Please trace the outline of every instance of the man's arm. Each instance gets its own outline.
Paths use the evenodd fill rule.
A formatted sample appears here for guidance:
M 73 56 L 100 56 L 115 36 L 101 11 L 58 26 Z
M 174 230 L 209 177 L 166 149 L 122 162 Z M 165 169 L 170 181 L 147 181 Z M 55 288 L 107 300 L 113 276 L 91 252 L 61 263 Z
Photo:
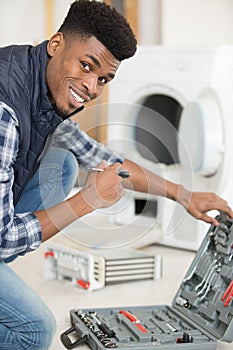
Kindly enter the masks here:
M 117 163 L 106 168 L 104 164 L 100 165 L 105 169 L 103 172 L 94 172 L 89 174 L 86 185 L 80 192 L 67 200 L 49 209 L 40 211 L 34 213 L 37 217 L 40 223 L 42 232 L 42 240 L 45 241 L 57 233 L 72 222 L 96 209 L 109 206 L 121 198 L 124 194 L 123 187 L 137 191 L 144 192 L 166 197 L 172 200 L 179 202 L 192 215 L 197 218 L 218 226 L 217 220 L 207 215 L 208 211 L 214 209 L 225 211 L 229 216 L 233 217 L 233 213 L 224 200 L 212 193 L 191 192 L 185 189 L 182 185 L 178 185 L 166 180 L 126 159 L 123 165 Z M 128 179 L 122 180 L 117 174 L 118 170 L 123 167 L 128 170 L 131 175 Z
M 40 223 L 42 232 L 42 241 L 45 241 L 53 236 L 71 223 L 85 215 L 97 209 L 107 207 L 113 204 L 125 194 L 122 184 L 122 178 L 117 173 L 121 166 L 118 162 L 111 166 L 106 168 L 106 163 L 104 160 L 99 167 L 106 170 L 102 172 L 90 172 L 85 185 L 82 190 L 70 198 L 49 209 L 34 212 Z
M 233 217 L 233 212 L 226 201 L 213 193 L 207 192 L 193 192 L 189 191 L 182 186 L 164 179 L 129 160 L 125 160 L 122 166 L 132 174 L 128 179 L 123 181 L 124 187 L 130 189 L 141 192 L 146 192 L 160 196 L 166 197 L 181 204 L 191 215 L 198 219 L 200 219 L 218 226 L 218 223 L 216 219 L 208 215 L 207 212 L 211 210 L 221 210 L 227 213 L 231 217 Z
M 24 213 L 16 215 L 14 213 L 12 188 L 14 179 L 13 165 L 17 155 L 18 145 L 18 130 L 17 132 L 18 123 L 14 113 L 9 107 L 0 102 L 0 172 L 0 259 L 6 259 L 13 256 L 35 250 L 41 243 L 41 232 L 39 223 L 35 216 L 31 213 Z
M 103 160 L 107 161 L 109 165 L 118 162 L 122 163 L 124 161 L 125 155 L 120 152 L 110 149 L 103 144 L 98 142 L 92 138 L 84 131 L 80 129 L 79 124 L 74 121 L 70 119 L 65 119 L 57 128 L 53 136 L 51 146 L 56 147 L 62 148 L 71 151 L 75 156 L 79 165 L 82 170 L 86 171 L 90 168 L 98 166 Z
M 125 192 L 122 186 L 122 180 L 117 174 L 120 164 L 116 163 L 101 173 L 90 172 L 85 186 L 79 193 L 67 200 L 49 209 L 31 213 L 15 214 L 14 209 L 12 188 L 14 180 L 14 176 L 13 165 L 17 155 L 19 137 L 17 129 L 18 125 L 17 119 L 13 111 L 7 106 L 0 102 L 0 151 L 1 155 L 0 160 L 0 196 L 1 200 L 0 207 L 0 259 L 6 259 L 20 254 L 21 255 L 38 248 L 42 241 L 44 241 L 53 236 L 66 226 L 84 215 L 91 212 L 96 209 L 109 206 L 119 199 Z M 99 166 L 106 167 L 106 161 Z

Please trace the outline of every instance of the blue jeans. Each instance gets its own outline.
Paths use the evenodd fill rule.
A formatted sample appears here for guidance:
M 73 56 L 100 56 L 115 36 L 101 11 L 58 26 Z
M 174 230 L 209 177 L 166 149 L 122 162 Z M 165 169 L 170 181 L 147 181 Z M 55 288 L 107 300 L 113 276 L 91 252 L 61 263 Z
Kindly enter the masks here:
M 44 350 L 49 349 L 56 329 L 56 323 L 53 316 L 45 304 L 35 293 L 5 262 L 0 261 L 0 349 L 17 350 L 25 349 L 32 350 L 36 349 Z M 40 168 L 25 188 L 15 209 L 16 212 L 34 211 L 52 206 L 63 200 L 68 194 L 74 185 L 78 174 L 78 164 L 75 158 L 71 153 L 59 148 L 51 148 L 42 160 Z

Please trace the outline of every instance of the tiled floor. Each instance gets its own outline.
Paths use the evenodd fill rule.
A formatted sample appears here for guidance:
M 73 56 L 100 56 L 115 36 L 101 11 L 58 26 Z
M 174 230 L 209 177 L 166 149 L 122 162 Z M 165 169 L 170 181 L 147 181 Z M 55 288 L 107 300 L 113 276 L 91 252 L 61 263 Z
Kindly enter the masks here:
M 163 277 L 159 280 L 150 280 L 138 282 L 131 282 L 107 286 L 103 289 L 91 292 L 63 284 L 59 282 L 47 281 L 44 278 L 43 267 L 44 259 L 43 255 L 44 247 L 42 246 L 36 251 L 18 259 L 10 265 L 20 275 L 22 279 L 36 291 L 49 307 L 55 316 L 58 328 L 53 344 L 49 350 L 61 350 L 65 348 L 60 341 L 59 337 L 61 333 L 70 327 L 69 316 L 69 310 L 75 308 L 85 308 L 115 306 L 170 304 L 194 256 L 194 252 L 187 251 L 155 245 L 151 245 L 143 249 L 147 253 L 163 255 Z M 233 344 L 218 343 L 218 349 L 233 349 Z M 79 349 L 89 349 L 86 345 L 82 345 Z

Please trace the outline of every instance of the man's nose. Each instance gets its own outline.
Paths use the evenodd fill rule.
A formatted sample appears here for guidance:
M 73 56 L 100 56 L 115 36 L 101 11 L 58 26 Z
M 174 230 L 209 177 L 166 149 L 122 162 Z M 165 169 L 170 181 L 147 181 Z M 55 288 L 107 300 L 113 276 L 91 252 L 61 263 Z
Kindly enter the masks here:
M 86 81 L 83 81 L 83 85 L 85 88 L 88 94 L 91 98 L 92 99 L 96 98 L 98 94 L 97 92 L 98 82 L 98 77 L 97 77 L 93 75 L 89 75 L 89 77 L 84 80 Z

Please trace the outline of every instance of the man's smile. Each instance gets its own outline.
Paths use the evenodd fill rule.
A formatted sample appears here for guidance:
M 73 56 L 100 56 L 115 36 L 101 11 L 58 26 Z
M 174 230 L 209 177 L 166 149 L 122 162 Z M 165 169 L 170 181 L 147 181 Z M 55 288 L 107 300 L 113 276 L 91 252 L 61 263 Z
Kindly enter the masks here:
M 69 90 L 70 88 L 70 92 L 75 101 L 78 103 L 84 104 L 88 102 L 88 100 L 89 100 L 91 99 L 86 100 L 88 99 L 85 99 L 76 92 L 70 87 Z

